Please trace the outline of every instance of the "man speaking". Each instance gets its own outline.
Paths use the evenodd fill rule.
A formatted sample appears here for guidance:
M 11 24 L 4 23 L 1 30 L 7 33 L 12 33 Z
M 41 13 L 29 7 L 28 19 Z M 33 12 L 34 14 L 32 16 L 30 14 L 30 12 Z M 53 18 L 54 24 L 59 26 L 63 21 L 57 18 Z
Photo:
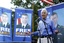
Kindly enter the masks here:
M 51 38 L 56 31 L 53 23 L 49 18 L 47 18 L 48 13 L 46 9 L 45 8 L 41 10 L 41 15 L 42 19 L 39 21 L 37 31 L 32 33 L 31 34 L 40 36 L 40 38 L 38 42 L 36 43 L 52 43 L 53 41 L 52 42 Z M 29 32 L 27 33 L 30 34 Z

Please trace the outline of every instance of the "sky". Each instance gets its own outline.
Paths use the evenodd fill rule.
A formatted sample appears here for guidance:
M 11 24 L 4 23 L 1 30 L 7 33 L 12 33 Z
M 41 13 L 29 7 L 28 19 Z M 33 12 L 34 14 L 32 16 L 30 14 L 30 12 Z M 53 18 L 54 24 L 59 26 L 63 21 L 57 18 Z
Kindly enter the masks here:
M 13 6 L 15 5 L 11 4 L 11 0 L 0 0 L 0 7 L 2 7 L 6 8 L 11 9 L 11 7 L 15 7 Z

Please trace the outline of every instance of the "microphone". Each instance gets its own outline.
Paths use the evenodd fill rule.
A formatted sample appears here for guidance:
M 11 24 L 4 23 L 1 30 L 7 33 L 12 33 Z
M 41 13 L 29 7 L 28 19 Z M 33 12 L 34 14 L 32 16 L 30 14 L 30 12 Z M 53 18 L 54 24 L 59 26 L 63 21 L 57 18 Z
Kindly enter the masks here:
M 35 20 L 35 22 L 39 22 L 37 21 L 41 18 L 39 17 Z

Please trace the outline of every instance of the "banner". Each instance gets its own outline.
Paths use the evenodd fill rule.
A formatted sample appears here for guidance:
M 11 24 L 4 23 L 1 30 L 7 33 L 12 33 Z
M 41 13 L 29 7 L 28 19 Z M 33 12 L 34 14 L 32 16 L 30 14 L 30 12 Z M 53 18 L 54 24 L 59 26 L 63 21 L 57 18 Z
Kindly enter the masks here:
M 1 7 L 0 10 L 0 42 L 11 42 L 12 40 L 12 35 L 11 22 L 11 15 L 12 11 L 8 9 L 4 8 Z
M 59 30 L 59 34 L 58 32 L 57 37 L 55 34 L 53 41 L 54 39 L 54 43 L 56 43 L 56 39 L 58 42 L 59 43 L 64 43 L 64 20 L 63 22 L 64 18 L 64 3 L 61 3 L 56 5 L 44 8 L 49 12 L 47 12 L 48 14 L 47 18 L 51 19 L 53 21 L 55 28 Z M 42 19 L 41 14 L 42 9 L 45 9 L 43 8 L 41 9 L 39 9 L 38 12 L 39 17 Z
M 55 25 L 58 25 L 56 27 L 59 31 L 59 33 L 57 35 L 57 39 L 58 43 L 64 43 L 64 20 L 63 22 L 64 18 L 64 3 L 61 3 L 52 7 L 53 9 L 52 17 L 51 18 Z M 53 16 L 53 14 L 54 14 L 54 15 Z
M 14 34 L 13 41 L 16 42 L 28 42 L 26 43 L 31 42 L 31 35 L 28 35 L 25 33 L 29 31 L 30 33 L 32 30 L 32 18 L 33 10 L 31 9 L 21 9 L 17 8 L 16 10 L 15 8 L 15 19 L 14 30 Z

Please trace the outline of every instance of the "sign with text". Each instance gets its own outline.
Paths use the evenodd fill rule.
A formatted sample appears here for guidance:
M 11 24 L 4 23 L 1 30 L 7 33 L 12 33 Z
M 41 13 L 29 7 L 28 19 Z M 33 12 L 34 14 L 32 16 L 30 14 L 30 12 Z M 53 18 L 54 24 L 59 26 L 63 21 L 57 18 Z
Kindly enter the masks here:
M 12 35 L 11 22 L 11 15 L 12 11 L 8 9 L 4 8 L 0 8 L 0 42 L 5 42 L 3 41 L 7 42 L 11 42 L 12 40 Z
M 28 42 L 31 42 L 31 35 L 27 35 L 26 32 L 31 32 L 32 28 L 31 25 L 32 27 L 32 18 L 33 10 L 31 9 L 16 9 L 15 12 L 15 22 L 14 26 L 15 24 L 14 29 L 14 36 L 13 40 L 16 41 L 24 42 L 22 41 L 26 42 L 24 41 Z

